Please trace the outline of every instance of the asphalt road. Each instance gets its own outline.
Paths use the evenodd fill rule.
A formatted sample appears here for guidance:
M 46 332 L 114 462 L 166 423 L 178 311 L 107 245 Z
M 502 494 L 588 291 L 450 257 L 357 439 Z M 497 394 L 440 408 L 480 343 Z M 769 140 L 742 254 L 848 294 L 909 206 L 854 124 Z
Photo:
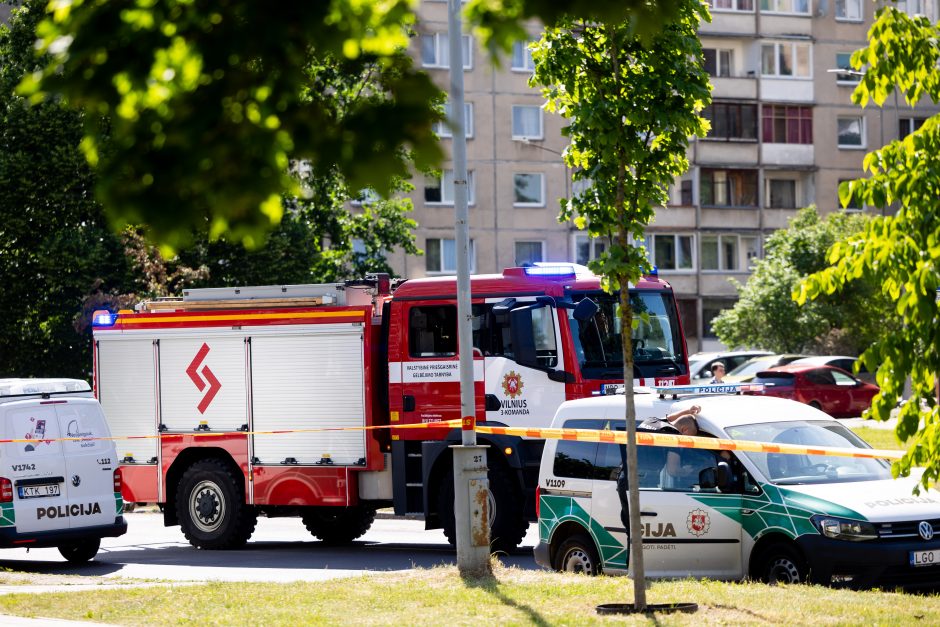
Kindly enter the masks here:
M 187 543 L 178 527 L 163 527 L 161 513 L 127 513 L 128 533 L 120 538 L 105 538 L 94 561 L 80 567 L 66 563 L 55 548 L 26 550 L 21 548 L 0 550 L 0 569 L 43 575 L 71 574 L 99 577 L 103 583 L 118 583 L 126 579 L 154 579 L 185 582 L 216 581 L 313 581 L 380 571 L 398 571 L 456 563 L 455 551 L 448 545 L 441 530 L 424 531 L 423 521 L 400 519 L 377 519 L 368 533 L 351 545 L 344 547 L 326 547 L 308 533 L 299 518 L 260 518 L 255 532 L 245 549 L 230 551 L 198 551 Z M 532 525 L 521 547 L 513 554 L 503 558 L 504 563 L 527 569 L 537 569 L 531 552 L 537 540 L 537 527 Z

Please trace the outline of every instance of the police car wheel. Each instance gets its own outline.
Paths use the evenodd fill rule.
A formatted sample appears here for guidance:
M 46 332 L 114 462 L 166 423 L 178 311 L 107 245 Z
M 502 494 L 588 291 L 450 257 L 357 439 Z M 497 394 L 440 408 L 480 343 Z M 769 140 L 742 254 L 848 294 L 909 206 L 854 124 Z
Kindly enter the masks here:
M 579 574 L 596 575 L 600 573 L 600 566 L 598 554 L 591 539 L 584 535 L 578 534 L 565 539 L 557 549 L 554 566 L 557 571 Z
M 96 556 L 100 546 L 100 539 L 96 538 L 78 542 L 59 546 L 58 549 L 61 555 L 68 561 L 76 564 L 88 562 Z
M 762 579 L 767 583 L 772 585 L 781 583 L 786 584 L 794 584 L 803 583 L 807 581 L 805 565 L 793 549 L 783 544 L 777 544 L 768 548 L 764 553 Z
M 245 504 L 241 488 L 232 471 L 219 460 L 209 459 L 196 462 L 185 471 L 180 481 L 176 497 L 176 508 L 181 529 L 187 539 L 194 547 L 204 549 L 228 549 L 243 546 L 254 531 L 256 523 L 256 511 L 250 506 Z

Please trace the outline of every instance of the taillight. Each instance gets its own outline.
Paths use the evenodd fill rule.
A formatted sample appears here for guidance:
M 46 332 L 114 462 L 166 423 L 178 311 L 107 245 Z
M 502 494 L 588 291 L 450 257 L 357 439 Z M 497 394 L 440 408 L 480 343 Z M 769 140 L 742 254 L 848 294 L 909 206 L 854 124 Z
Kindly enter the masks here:
M 120 493 L 122 489 L 122 482 L 121 473 L 120 469 L 116 469 L 113 474 L 113 478 L 114 492 L 116 493 Z
M 536 502 L 535 504 L 536 516 L 537 520 L 539 518 L 540 508 L 540 486 L 537 486 L 535 494 L 535 498 Z
M 13 502 L 13 486 L 12 481 L 4 477 L 0 477 L 0 502 Z

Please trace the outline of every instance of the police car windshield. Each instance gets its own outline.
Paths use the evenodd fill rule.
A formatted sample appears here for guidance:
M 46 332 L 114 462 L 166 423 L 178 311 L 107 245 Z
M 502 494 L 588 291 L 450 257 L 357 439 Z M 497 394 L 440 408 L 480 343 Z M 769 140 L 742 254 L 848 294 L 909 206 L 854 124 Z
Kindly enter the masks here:
M 631 303 L 635 319 L 640 320 L 632 335 L 636 377 L 678 376 L 686 373 L 684 346 L 680 336 L 674 297 L 670 292 L 650 290 L 632 290 Z M 623 369 L 619 296 L 597 292 L 588 294 L 576 294 L 572 296 L 575 303 L 589 295 L 599 306 L 598 313 L 589 320 L 580 322 L 574 318 L 572 309 L 567 310 L 576 352 L 583 377 L 587 379 L 622 379 Z M 664 371 L 670 366 L 673 370 L 667 375 Z
M 799 455 L 776 453 L 742 453 L 756 465 L 764 477 L 775 484 L 784 485 L 827 483 L 838 483 L 891 479 L 890 465 L 884 460 L 854 458 L 826 455 Z M 872 448 L 843 425 L 827 421 L 788 421 L 783 422 L 733 426 L 725 429 L 732 439 L 810 446 Z

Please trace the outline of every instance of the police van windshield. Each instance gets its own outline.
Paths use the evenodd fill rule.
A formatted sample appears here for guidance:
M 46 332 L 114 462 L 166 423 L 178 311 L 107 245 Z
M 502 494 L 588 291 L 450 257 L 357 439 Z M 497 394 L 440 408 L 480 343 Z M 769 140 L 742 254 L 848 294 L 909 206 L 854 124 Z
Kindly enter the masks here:
M 632 334 L 635 366 L 634 378 L 670 378 L 688 373 L 684 344 L 680 332 L 674 296 L 671 292 L 648 290 L 631 290 L 631 307 L 638 323 Z M 623 367 L 619 296 L 598 292 L 587 294 L 573 294 L 574 303 L 588 296 L 599 304 L 599 311 L 592 319 L 582 322 L 576 320 L 571 309 L 567 310 L 576 353 L 584 379 L 623 379 Z
M 884 460 L 855 458 L 827 455 L 799 455 L 776 453 L 742 453 L 756 465 L 764 477 L 778 485 L 837 483 L 891 479 L 890 465 Z M 811 446 L 819 446 L 849 448 L 872 448 L 843 425 L 826 421 L 788 421 L 735 426 L 725 429 L 732 439 Z

